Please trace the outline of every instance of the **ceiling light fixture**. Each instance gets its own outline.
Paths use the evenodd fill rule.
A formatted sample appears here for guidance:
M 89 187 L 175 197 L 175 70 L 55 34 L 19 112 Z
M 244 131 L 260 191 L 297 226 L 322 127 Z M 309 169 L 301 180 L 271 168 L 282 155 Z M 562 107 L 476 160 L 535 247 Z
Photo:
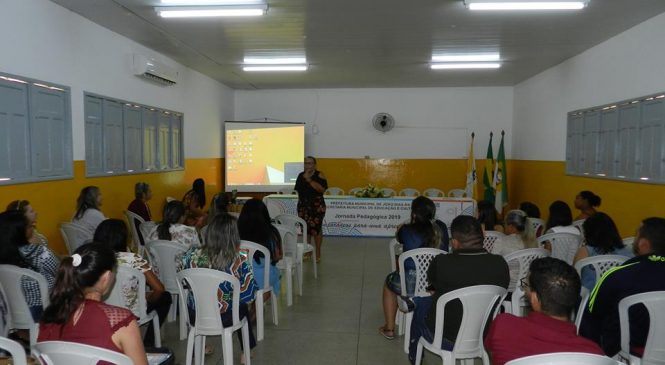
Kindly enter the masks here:
M 295 57 L 273 58 L 269 58 L 245 57 L 243 61 L 245 65 L 293 65 L 306 64 L 306 58 L 302 57 Z
M 475 63 L 433 63 L 429 66 L 434 70 L 441 69 L 497 69 L 501 67 L 501 63 L 482 63 L 479 62 Z
M 181 6 L 155 7 L 155 11 L 163 18 L 175 18 L 198 17 L 232 17 L 255 16 L 261 16 L 265 14 L 267 10 L 267 4 L 255 4 L 253 5 L 237 5 L 203 6 Z
M 517 0 L 464 0 L 466 7 L 470 10 L 577 10 L 582 9 L 588 5 L 589 0 L 563 0 L 551 1 Z
M 499 61 L 500 57 L 499 53 L 479 53 L 475 54 L 448 54 L 432 55 L 432 62 L 480 62 Z
M 243 67 L 243 71 L 251 72 L 254 71 L 258 72 L 277 71 L 305 71 L 308 69 L 308 65 L 273 65 L 271 66 L 247 66 Z

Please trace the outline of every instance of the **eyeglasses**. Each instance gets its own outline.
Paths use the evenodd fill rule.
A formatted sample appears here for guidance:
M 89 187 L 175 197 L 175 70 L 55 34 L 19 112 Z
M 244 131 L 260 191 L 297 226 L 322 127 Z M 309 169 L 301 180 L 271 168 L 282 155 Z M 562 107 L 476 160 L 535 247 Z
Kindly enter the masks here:
M 530 287 L 528 283 L 528 279 L 525 277 L 520 279 L 520 288 L 523 290 L 521 291 L 526 291 L 531 288 Z

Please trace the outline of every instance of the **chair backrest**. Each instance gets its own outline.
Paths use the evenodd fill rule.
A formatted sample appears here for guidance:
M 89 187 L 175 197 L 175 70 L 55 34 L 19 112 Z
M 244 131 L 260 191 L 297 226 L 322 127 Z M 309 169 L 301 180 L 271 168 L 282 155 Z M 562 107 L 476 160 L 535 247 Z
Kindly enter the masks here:
M 135 315 L 139 318 L 139 322 L 147 317 L 146 285 L 145 276 L 140 270 L 121 265 L 117 267 L 116 277 L 114 285 L 112 289 L 105 300 L 105 303 L 129 309 Z
M 145 221 L 139 225 L 139 229 L 143 237 L 147 238 L 157 225 L 158 224 L 153 221 Z
M 11 313 L 8 300 L 6 294 L 4 290 L 1 281 L 0 283 L 0 337 L 5 337 L 8 335 L 9 331 L 12 327 L 12 322 Z
M 537 237 L 541 236 L 544 231 L 545 225 L 545 221 L 541 219 L 537 218 L 533 218 L 529 217 L 528 220 L 533 228 L 533 232 L 535 232 L 536 236 Z
M 649 315 L 649 330 L 641 361 L 641 364 L 649 365 L 656 364 L 665 364 L 665 291 L 655 291 L 632 295 L 621 300 L 618 306 L 620 324 L 621 342 L 621 351 L 622 355 L 629 355 L 630 346 L 629 315 L 629 308 L 634 305 L 641 304 L 645 306 Z
M 194 328 L 196 335 L 221 335 L 224 327 L 221 321 L 219 304 L 218 299 L 218 293 L 221 282 L 229 282 L 232 286 L 232 307 L 230 308 L 232 315 L 232 325 L 234 326 L 240 322 L 239 317 L 240 285 L 239 281 L 235 276 L 218 270 L 202 268 L 196 268 L 194 269 L 186 269 L 178 272 L 178 279 L 187 283 L 193 296 L 196 310 L 196 318 Z
M 146 247 L 152 268 L 164 286 L 166 290 L 172 293 L 177 293 L 178 289 L 175 262 L 182 254 L 186 252 L 186 247 L 181 244 L 166 240 L 155 240 L 146 243 Z
M 406 260 L 412 260 L 415 266 L 416 274 L 416 280 L 413 295 L 416 296 L 420 296 L 429 295 L 427 289 L 428 285 L 427 275 L 427 271 L 433 259 L 440 254 L 446 254 L 445 251 L 435 248 L 419 248 L 403 252 L 399 257 L 399 264 L 400 282 L 403 295 L 407 293 L 405 266 Z
M 583 236 L 584 231 L 583 230 L 583 224 L 585 220 L 586 219 L 580 219 L 573 221 L 571 225 L 575 227 L 579 230 L 581 235 Z
M 436 188 L 427 188 L 423 193 L 424 196 L 429 197 L 444 197 L 446 196 L 444 191 L 441 190 Z
M 277 223 L 284 226 L 289 227 L 293 227 L 293 231 L 297 236 L 301 235 L 302 239 L 298 242 L 303 243 L 308 243 L 307 228 L 307 223 L 303 219 L 298 216 L 290 214 L 280 214 L 274 218 Z
M 169 202 L 177 200 L 178 199 L 168 196 L 165 199 L 167 204 L 168 202 L 169 204 Z
M 257 243 L 251 241 L 245 240 L 241 240 L 240 245 L 241 249 L 247 250 L 248 254 L 248 259 L 250 263 L 253 261 L 254 256 L 257 251 L 261 252 L 264 256 L 264 264 L 266 268 L 262 271 L 264 271 L 264 279 L 263 277 L 264 288 L 259 289 L 269 289 L 270 285 L 270 271 L 267 267 L 267 265 L 270 265 L 271 259 L 270 251 L 265 247 Z
M 506 365 L 621 365 L 622 363 L 611 358 L 600 355 L 585 353 L 563 352 L 551 353 L 525 357 L 507 362 Z
M 467 192 L 466 191 L 465 189 L 452 189 L 448 192 L 448 196 L 451 197 L 465 197 Z
M 394 238 L 390 240 L 389 245 L 389 252 L 391 267 L 391 272 L 395 272 L 397 269 L 397 259 L 398 251 L 400 255 L 401 254 L 402 250 L 401 246 L 403 245 L 395 238 Z
M 570 233 L 548 233 L 537 238 L 538 244 L 543 244 L 548 241 L 550 242 L 552 249 L 551 256 L 562 260 L 572 265 L 575 256 L 581 244 L 581 237 L 582 236 Z
M 624 245 L 624 246 L 628 247 L 632 247 L 632 246 L 634 242 L 636 237 L 635 236 L 631 236 L 629 237 L 623 238 L 622 241 Z
M 433 343 L 435 346 L 440 345 L 443 338 L 443 329 L 445 321 L 444 310 L 446 304 L 454 300 L 462 301 L 463 311 L 461 323 L 454 346 L 452 350 L 454 357 L 471 357 L 482 356 L 484 349 L 482 341 L 485 324 L 487 323 L 489 318 L 494 318 L 499 308 L 499 304 L 507 294 L 506 289 L 495 285 L 479 285 L 459 289 L 449 292 L 438 298 L 436 305 L 436 323 Z
M 394 189 L 390 188 L 384 188 L 380 190 L 382 191 L 381 192 L 384 197 L 392 197 L 396 195 L 396 191 Z
M 360 187 L 356 187 L 354 188 L 353 188 L 348 191 L 348 195 L 354 195 L 359 192 L 363 190 L 364 189 Z
M 484 236 L 483 247 L 489 252 L 491 252 L 496 242 L 506 236 L 502 233 L 497 231 L 492 231 L 488 230 L 484 232 Z
M 579 330 L 582 318 L 586 307 L 587 307 L 589 298 L 590 297 L 590 293 L 588 289 L 582 286 L 581 289 L 581 299 L 575 314 L 574 320 L 577 332 L 579 335 Z
M 0 335 L 0 350 L 3 350 L 10 354 L 11 362 L 7 362 L 8 364 L 19 365 L 27 365 L 26 354 L 23 346 L 19 343 Z
M 400 190 L 398 195 L 400 196 L 415 197 L 420 196 L 420 192 L 416 189 L 412 188 L 406 188 L 401 190 Z
M 278 224 L 272 224 L 276 227 L 280 234 L 282 242 L 282 248 L 285 256 L 292 257 L 294 260 L 294 262 L 300 262 L 302 259 L 302 250 L 298 250 L 297 238 L 296 234 L 291 226 L 284 225 Z
M 334 196 L 345 195 L 345 194 L 344 190 L 338 187 L 329 187 L 325 192 L 326 195 L 330 195 Z
M 598 282 L 602 275 L 607 271 L 612 268 L 620 265 L 630 258 L 624 256 L 618 255 L 599 255 L 597 256 L 587 257 L 576 262 L 574 266 L 581 278 L 582 269 L 586 266 L 592 265 L 595 272 L 595 282 Z
M 92 239 L 94 235 L 94 232 L 90 232 L 89 230 L 82 226 L 78 224 L 69 222 L 63 222 L 60 226 L 61 233 L 65 242 L 68 253 L 71 255 L 76 249 L 87 241 Z
M 140 216 L 130 211 L 125 211 L 125 214 L 134 243 L 134 247 L 138 248 L 141 245 L 145 244 L 144 239 L 143 241 L 143 236 L 139 230 L 137 230 L 137 225 L 138 227 L 146 221 Z
M 47 282 L 44 276 L 34 271 L 16 266 L 12 265 L 0 265 L 0 281 L 6 293 L 14 294 L 6 297 L 10 309 L 13 327 L 18 328 L 31 328 L 35 323 L 32 316 L 27 302 L 22 292 L 21 278 L 25 277 L 35 280 L 38 284 L 43 308 L 47 307 L 49 303 L 49 295 Z
M 517 263 L 519 266 L 518 276 L 514 278 L 512 276 L 509 288 L 515 288 L 520 281 L 520 280 L 526 277 L 529 271 L 529 266 L 534 259 L 544 257 L 550 256 L 549 251 L 541 248 L 531 248 L 529 249 L 523 249 L 512 252 L 503 257 L 509 266 L 512 263 Z
M 33 347 L 35 356 L 40 359 L 46 365 L 58 365 L 62 364 L 73 365 L 94 365 L 101 361 L 106 361 L 118 365 L 132 365 L 133 363 L 129 357 L 121 353 L 98 347 L 71 342 L 57 341 L 47 341 L 38 343 Z

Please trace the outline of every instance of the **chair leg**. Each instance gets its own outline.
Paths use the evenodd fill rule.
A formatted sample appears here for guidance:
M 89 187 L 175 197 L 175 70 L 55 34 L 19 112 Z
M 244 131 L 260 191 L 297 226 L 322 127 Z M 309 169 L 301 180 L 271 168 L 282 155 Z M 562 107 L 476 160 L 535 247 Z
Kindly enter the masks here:
M 32 324 L 32 328 L 29 329 L 29 333 L 30 343 L 31 348 L 35 345 L 38 337 L 39 325 L 38 323 L 34 323 L 36 324 Z
M 256 302 L 255 300 L 257 335 L 257 341 L 262 341 L 264 337 L 264 300 L 263 296 L 264 292 L 263 290 L 258 290 L 256 294 Z
M 192 365 L 192 358 L 194 354 L 194 347 L 195 337 L 192 330 L 187 338 L 186 357 L 186 365 Z
M 423 351 L 423 345 L 419 342 L 417 346 L 416 357 L 415 361 L 415 365 L 420 365 L 422 361 Z M 408 354 L 408 349 L 407 352 Z
M 172 303 L 169 309 L 169 312 L 167 316 L 167 322 L 172 322 L 176 320 L 177 314 L 178 293 L 172 293 Z
M 299 296 L 303 296 L 303 269 L 302 262 L 298 264 L 296 264 L 296 277 L 298 288 L 298 292 Z
M 188 315 L 187 312 L 186 305 L 184 302 L 183 298 L 179 298 L 179 300 L 177 304 L 178 305 L 179 317 L 179 327 L 180 339 L 181 341 L 185 339 L 187 335 L 187 319 Z
M 161 336 L 159 318 L 156 313 L 155 314 L 152 320 L 154 335 L 154 342 L 155 346 L 159 348 L 160 347 L 162 346 L 161 341 Z
M 232 336 L 232 332 L 229 330 L 224 330 L 222 335 L 223 345 L 223 365 L 233 365 L 233 353 Z
M 396 313 L 396 316 L 395 321 L 397 332 L 395 333 L 399 336 L 403 335 L 404 331 L 404 313 L 399 310 Z
M 312 260 L 313 264 L 314 274 L 315 279 L 319 278 L 318 277 L 318 271 L 316 258 L 317 256 L 316 246 L 314 245 L 312 245 L 313 249 L 312 256 L 313 254 Z
M 270 295 L 271 297 L 272 313 L 272 317 L 273 323 L 276 327 L 278 324 L 278 306 L 277 299 L 273 288 Z
M 293 276 L 292 267 L 287 265 L 286 269 L 287 289 L 287 306 L 292 306 L 293 302 L 293 281 L 292 274 Z
M 410 331 L 411 323 L 413 315 L 413 312 L 409 312 L 404 314 L 405 319 L 404 320 L 404 352 L 408 354 L 409 350 L 410 335 Z
M 205 354 L 206 336 L 199 336 L 200 340 L 199 345 L 197 365 L 204 365 L 205 361 Z
M 245 365 L 250 365 L 251 361 L 251 353 L 249 335 L 249 323 L 245 320 L 241 330 L 242 332 L 243 350 L 244 354 L 243 355 L 245 358 Z

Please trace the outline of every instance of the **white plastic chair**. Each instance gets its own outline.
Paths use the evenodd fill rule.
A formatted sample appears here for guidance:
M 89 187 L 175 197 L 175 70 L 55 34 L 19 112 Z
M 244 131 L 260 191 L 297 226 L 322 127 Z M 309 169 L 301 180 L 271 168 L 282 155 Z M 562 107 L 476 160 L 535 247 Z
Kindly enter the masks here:
M 38 336 L 39 324 L 33 320 L 28 304 L 22 292 L 21 278 L 26 277 L 36 281 L 40 292 L 42 307 L 45 308 L 49 305 L 49 298 L 48 285 L 45 277 L 38 273 L 29 269 L 22 268 L 12 265 L 0 265 L 0 283 L 3 287 L 6 293 L 12 293 L 12 295 L 6 297 L 10 309 L 12 328 L 17 329 L 28 329 L 29 333 L 31 346 L 35 344 Z
M 395 272 L 397 269 L 397 262 L 398 256 L 402 254 L 403 245 L 395 238 L 390 240 L 388 246 L 389 252 L 389 256 L 391 268 L 391 272 Z M 396 315 L 395 322 L 397 326 L 397 332 L 398 336 L 402 336 L 404 329 L 404 313 L 401 311 L 397 311 Z
M 452 189 L 448 192 L 448 196 L 450 197 L 454 197 L 458 198 L 465 197 L 467 192 L 466 191 L 465 189 Z
M 168 202 L 169 204 L 169 202 L 177 200 L 178 199 L 168 196 L 165 199 L 167 204 Z
M 427 188 L 423 193 L 424 196 L 432 198 L 433 197 L 446 197 L 445 192 L 439 189 L 433 188 Z
M 194 299 L 196 320 L 189 332 L 187 342 L 186 365 L 192 365 L 192 356 L 194 356 L 196 364 L 204 364 L 205 337 L 222 335 L 223 365 L 230 365 L 234 364 L 233 355 L 232 333 L 240 329 L 242 333 L 242 338 L 245 360 L 245 364 L 250 365 L 249 325 L 247 318 L 239 319 L 240 287 L 239 281 L 234 275 L 211 269 L 198 268 L 181 270 L 177 275 L 180 282 L 185 281 L 191 290 Z M 232 286 L 232 325 L 228 327 L 223 326 L 221 319 L 217 294 L 221 282 L 229 282 Z
M 396 191 L 394 189 L 390 188 L 383 188 L 381 190 L 383 197 L 387 197 L 386 198 L 395 196 L 396 195 Z
M 282 260 L 277 263 L 277 268 L 285 272 L 286 281 L 287 297 L 287 306 L 291 306 L 293 302 L 293 276 L 295 275 L 298 287 L 302 289 L 302 276 L 297 273 L 302 274 L 302 252 L 299 253 L 296 239 L 296 235 L 290 227 L 277 224 L 274 224 L 280 234 L 282 242 L 283 254 Z M 297 269 L 299 265 L 301 269 Z M 300 291 L 300 295 L 302 295 L 302 291 Z
M 363 188 L 358 187 L 354 187 L 356 188 L 353 188 L 348 191 L 348 195 L 353 196 L 355 196 L 355 194 L 363 190 Z
M 622 363 L 611 358 L 600 355 L 585 353 L 563 352 L 551 353 L 525 357 L 507 362 L 505 365 L 622 365 Z
M 297 193 L 294 189 L 293 187 L 287 187 L 289 188 L 284 188 L 279 190 L 278 192 L 279 194 L 288 195 L 297 195 Z
M 142 242 L 143 237 L 137 228 L 137 221 L 139 227 L 146 221 L 140 216 L 130 211 L 125 211 L 125 217 L 126 217 L 130 232 L 132 237 L 133 245 L 139 255 L 142 256 L 144 255 L 144 247 L 145 241 Z
M 138 317 L 138 324 L 143 325 L 152 322 L 154 334 L 155 347 L 161 347 L 161 338 L 159 318 L 155 310 L 147 314 L 146 285 L 145 277 L 142 272 L 136 269 L 123 266 L 118 266 L 114 286 L 106 298 L 105 303 L 129 309 L 134 315 Z
M 576 312 L 575 315 L 574 320 L 576 328 L 577 333 L 579 334 L 579 330 L 583 315 L 586 307 L 587 307 L 590 294 L 589 290 L 584 287 L 581 287 L 581 299 Z
M 542 245 L 549 240 L 552 249 L 551 256 L 552 257 L 560 259 L 571 265 L 573 264 L 573 260 L 581 244 L 581 237 L 582 236 L 570 233 L 548 233 L 537 238 L 538 243 Z
M 16 365 L 27 365 L 26 356 L 25 351 L 22 345 L 17 342 L 0 335 L 0 349 L 8 352 L 11 358 L 11 364 Z
M 455 364 L 457 359 L 464 359 L 481 358 L 489 364 L 483 343 L 483 331 L 489 318 L 494 318 L 506 293 L 506 289 L 498 286 L 490 285 L 480 285 L 458 289 L 447 293 L 439 297 L 436 303 L 436 318 L 433 341 L 429 342 L 422 338 L 418 341 L 415 364 L 421 364 L 423 348 L 440 356 L 443 364 Z M 456 300 L 462 301 L 463 311 L 461 323 L 452 351 L 442 350 L 443 330 L 445 320 L 444 311 L 446 304 Z
M 280 214 L 273 219 L 282 226 L 293 227 L 292 231 L 296 234 L 296 237 L 300 238 L 298 241 L 298 247 L 303 253 L 311 253 L 314 272 L 314 277 L 318 279 L 318 271 L 316 259 L 317 256 L 316 247 L 308 242 L 307 223 L 303 219 L 298 216 L 289 214 Z
M 147 241 L 145 246 L 153 271 L 158 276 L 164 287 L 172 296 L 172 303 L 169 314 L 170 321 L 175 320 L 176 308 L 179 310 L 179 324 L 180 340 L 184 340 L 187 335 L 186 310 L 182 305 L 177 305 L 178 301 L 179 291 L 177 281 L 175 262 L 187 249 L 181 244 L 166 240 Z
M 631 236 L 629 237 L 623 238 L 622 241 L 624 245 L 624 246 L 628 247 L 632 247 L 632 246 L 634 242 L 636 237 L 635 236 Z
M 550 256 L 549 251 L 541 248 L 531 248 L 514 251 L 504 256 L 504 258 L 509 267 L 513 267 L 516 265 L 519 267 L 518 272 L 516 277 L 511 277 L 508 288 L 508 292 L 512 292 L 511 301 L 507 301 L 503 303 L 505 310 L 517 316 L 523 316 L 522 308 L 528 305 L 524 297 L 524 293 L 519 286 L 521 279 L 526 278 L 529 271 L 529 267 L 532 261 L 538 258 Z
M 447 254 L 442 250 L 434 248 L 420 248 L 403 252 L 399 257 L 399 271 L 401 292 L 404 297 L 410 294 L 407 292 L 405 266 L 405 262 L 408 260 L 414 263 L 415 267 L 415 274 L 416 278 L 414 290 L 411 296 L 429 296 L 430 294 L 427 290 L 428 285 L 427 272 L 431 262 L 435 257 L 441 254 Z M 405 312 L 404 319 L 404 351 L 408 353 L 410 337 L 410 330 L 413 314 L 413 312 L 407 312 L 405 303 L 398 297 L 399 310 Z
M 264 256 L 264 275 L 263 279 L 264 287 L 259 289 L 256 293 L 256 309 L 257 341 L 263 340 L 264 336 L 264 293 L 270 293 L 270 299 L 272 307 L 272 320 L 274 325 L 278 326 L 278 314 L 277 299 L 273 288 L 270 284 L 270 270 L 269 268 L 271 260 L 270 251 L 265 247 L 254 242 L 241 239 L 240 248 L 248 251 L 248 260 L 252 262 L 256 251 L 261 252 Z
M 620 265 L 630 258 L 620 255 L 596 255 L 598 256 L 587 257 L 580 260 L 574 264 L 574 267 L 581 278 L 582 270 L 585 266 L 592 265 L 595 272 L 595 282 L 598 282 L 603 274 L 607 271 L 612 268 Z
M 545 225 L 545 221 L 541 219 L 529 217 L 528 220 L 530 223 L 536 236 L 541 236 L 544 231 Z
M 11 313 L 7 296 L 4 290 L 1 281 L 0 284 L 0 337 L 5 337 L 8 335 L 9 331 L 12 327 L 12 322 Z
M 496 242 L 506 236 L 502 233 L 497 231 L 492 231 L 488 230 L 484 232 L 484 237 L 483 246 L 486 251 L 491 252 Z
M 629 296 L 621 300 L 618 305 L 619 318 L 620 324 L 621 346 L 620 356 L 628 360 L 630 365 L 660 365 L 665 364 L 665 291 L 654 291 Z M 649 316 L 649 330 L 642 358 L 637 357 L 630 354 L 630 319 L 628 313 L 630 307 L 637 304 L 641 304 L 645 306 Z
M 89 365 L 96 364 L 100 361 L 104 361 L 119 365 L 132 365 L 133 363 L 129 357 L 121 353 L 98 347 L 71 342 L 57 341 L 46 341 L 34 345 L 33 349 L 36 357 L 45 365 L 59 365 L 63 364 L 72 365 Z
M 343 189 L 336 187 L 330 187 L 325 191 L 325 195 L 338 196 L 345 195 L 345 193 Z
M 420 196 L 420 192 L 416 189 L 410 188 L 406 188 L 401 190 L 400 190 L 398 194 L 399 196 L 414 197 Z
M 78 247 L 82 245 L 87 241 L 92 239 L 94 235 L 94 232 L 90 232 L 89 230 L 82 226 L 78 224 L 69 222 L 63 222 L 60 226 L 60 231 L 64 241 L 69 254 L 71 255 Z
M 581 219 L 573 221 L 571 225 L 575 227 L 579 230 L 581 235 L 583 236 L 584 232 L 583 228 L 583 224 L 585 220 L 586 219 Z

